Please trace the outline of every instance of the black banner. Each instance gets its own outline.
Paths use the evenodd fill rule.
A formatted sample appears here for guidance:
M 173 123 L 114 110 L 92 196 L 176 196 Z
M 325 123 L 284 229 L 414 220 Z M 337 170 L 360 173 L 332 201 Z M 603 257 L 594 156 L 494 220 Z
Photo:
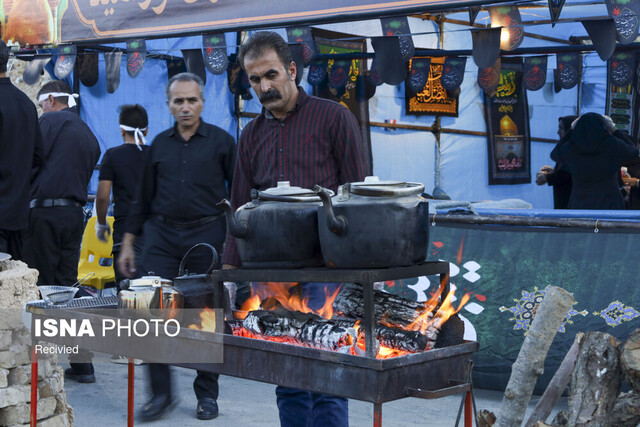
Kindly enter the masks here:
M 530 141 L 527 98 L 525 89 L 522 83 L 522 62 L 520 58 L 503 58 L 501 64 L 500 79 L 494 95 L 490 97 L 485 92 L 484 97 L 485 115 L 487 123 L 487 129 L 489 164 L 489 185 L 531 183 L 530 166 Z
M 448 92 L 442 85 L 442 76 L 445 59 L 444 57 L 430 57 L 428 77 L 426 82 L 419 91 L 414 91 L 409 80 L 405 86 L 405 102 L 407 114 L 424 115 L 458 116 L 458 101 L 459 91 Z M 410 69 L 414 61 L 418 61 L 422 57 L 413 57 L 410 62 Z M 460 81 L 463 77 L 464 69 L 463 67 L 460 76 Z
M 636 68 L 636 57 L 633 51 L 615 53 L 608 62 L 607 83 L 607 100 L 605 113 L 611 117 L 617 128 L 631 134 L 634 127 L 634 101 L 636 89 L 634 83 Z

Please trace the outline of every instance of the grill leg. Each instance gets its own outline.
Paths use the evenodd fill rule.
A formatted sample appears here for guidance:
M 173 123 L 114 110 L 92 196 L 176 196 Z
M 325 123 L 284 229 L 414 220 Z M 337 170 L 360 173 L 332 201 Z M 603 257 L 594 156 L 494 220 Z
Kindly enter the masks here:
M 469 391 L 466 394 L 465 398 L 464 419 L 464 426 L 467 427 L 472 427 L 473 425 L 472 406 L 472 393 L 473 392 Z
M 375 314 L 374 299 L 373 282 L 362 283 L 363 288 L 364 310 L 364 314 L 363 325 L 365 333 L 366 356 L 370 358 L 376 358 L 376 353 L 375 324 Z
M 127 417 L 127 427 L 134 427 L 134 370 L 135 366 L 133 358 L 128 358 L 128 394 Z
M 374 412 L 373 423 L 373 427 L 382 427 L 382 403 L 374 403 Z
M 37 405 L 38 401 L 37 397 L 38 387 L 37 389 L 38 381 L 38 356 L 35 349 L 35 344 L 32 348 L 31 376 L 31 392 L 30 415 L 30 426 L 35 427 L 37 424 Z

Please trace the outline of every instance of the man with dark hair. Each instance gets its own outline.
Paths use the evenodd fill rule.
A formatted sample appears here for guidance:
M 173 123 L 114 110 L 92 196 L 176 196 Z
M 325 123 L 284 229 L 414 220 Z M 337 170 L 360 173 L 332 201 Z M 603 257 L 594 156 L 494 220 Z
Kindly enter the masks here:
M 24 93 L 14 86 L 6 75 L 9 52 L 7 45 L 0 39 L 0 110 L 0 252 L 8 253 L 15 259 L 23 259 L 23 233 L 28 227 L 29 201 L 29 189 L 34 170 L 39 166 L 42 160 L 42 138 L 35 106 Z
M 112 258 L 117 259 L 126 225 L 126 218 L 129 212 L 142 171 L 144 157 L 148 150 L 149 146 L 145 145 L 145 137 L 148 131 L 148 118 L 146 110 L 142 106 L 137 105 L 123 105 L 120 109 L 119 121 L 121 133 L 124 143 L 116 147 L 112 147 L 105 152 L 101 164 L 98 188 L 96 196 L 96 235 L 99 240 L 106 242 L 111 231 L 106 219 L 111 193 L 113 189 L 114 209 L 113 240 Z M 117 284 L 125 278 L 115 263 L 114 269 Z M 138 238 L 134 245 L 136 256 L 140 258 L 142 239 Z
M 235 209 L 249 201 L 251 189 L 264 190 L 276 186 L 278 181 L 290 181 L 292 185 L 309 189 L 317 184 L 335 191 L 339 185 L 350 182 L 362 181 L 369 171 L 367 153 L 355 118 L 348 109 L 332 101 L 307 95 L 301 87 L 297 87 L 295 81 L 298 70 L 285 41 L 275 32 L 257 32 L 240 48 L 239 59 L 255 92 L 263 106 L 262 113 L 244 127 L 238 146 L 238 158 L 232 191 L 231 202 Z M 278 386 L 276 392 L 281 426 L 348 426 L 348 403 L 346 399 Z M 242 265 L 232 236 L 228 234 L 223 255 L 224 269 Z M 309 297 L 309 305 L 320 305 L 312 288 L 318 284 L 300 284 L 303 294 Z
M 53 80 L 44 85 L 38 93 L 38 102 L 44 112 L 39 121 L 43 136 L 44 162 L 31 187 L 31 197 L 29 217 L 29 228 L 25 241 L 25 259 L 29 265 L 39 271 L 38 284 L 70 286 L 77 282 L 79 254 L 84 228 L 85 214 L 82 207 L 87 203 L 88 184 L 101 153 L 98 141 L 91 130 L 80 118 L 77 112 L 75 96 L 66 82 Z M 89 363 L 71 363 L 71 368 L 65 370 L 65 377 L 83 383 L 95 382 L 93 366 Z
M 170 279 L 177 276 L 180 263 L 186 252 L 197 243 L 208 243 L 221 253 L 226 231 L 226 222 L 223 211 L 216 203 L 229 196 L 227 187 L 231 187 L 235 162 L 236 146 L 232 137 L 221 128 L 204 122 L 201 118 L 204 102 L 204 84 L 196 74 L 180 73 L 171 78 L 167 86 L 167 104 L 176 121 L 175 125 L 156 136 L 151 146 L 143 168 L 141 182 L 129 215 L 118 262 L 122 273 L 131 278 L 137 273 L 133 244 L 144 228 L 145 239 L 142 254 L 142 264 L 146 270 Z M 163 415 L 173 402 L 169 365 L 148 364 L 153 396 L 143 408 L 141 415 L 142 420 L 153 420 Z M 196 415 L 198 419 L 214 419 L 218 414 L 218 375 L 199 370 L 193 386 L 198 401 Z M 188 260 L 192 273 L 206 273 L 211 263 L 211 253 L 194 251 Z

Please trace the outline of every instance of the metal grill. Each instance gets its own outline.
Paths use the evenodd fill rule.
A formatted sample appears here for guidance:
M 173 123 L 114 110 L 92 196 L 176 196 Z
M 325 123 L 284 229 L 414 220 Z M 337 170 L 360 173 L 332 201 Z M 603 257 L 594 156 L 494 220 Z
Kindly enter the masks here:
M 107 296 L 105 297 L 89 297 L 75 298 L 64 304 L 51 304 L 43 300 L 39 301 L 31 302 L 27 304 L 27 309 L 31 308 L 52 309 L 75 309 L 82 308 L 86 309 L 99 308 L 108 308 L 113 309 L 117 308 L 117 296 Z

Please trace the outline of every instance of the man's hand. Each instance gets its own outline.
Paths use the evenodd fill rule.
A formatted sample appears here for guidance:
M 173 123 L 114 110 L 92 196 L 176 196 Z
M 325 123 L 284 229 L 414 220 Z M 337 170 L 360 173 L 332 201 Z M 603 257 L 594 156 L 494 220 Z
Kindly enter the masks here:
M 100 224 L 100 223 L 96 221 L 95 226 L 96 237 L 101 241 L 106 243 L 111 233 L 111 231 L 110 227 L 108 223 L 104 224 Z
M 630 186 L 635 187 L 633 186 L 638 186 L 639 179 L 630 176 L 626 176 L 621 178 L 625 186 Z
M 120 253 L 117 262 L 118 267 L 121 273 L 128 278 L 133 278 L 136 272 L 135 253 L 133 247 L 133 243 L 135 239 L 134 235 L 130 233 L 126 233 L 123 237 Z
M 536 184 L 539 185 L 543 185 L 547 183 L 547 174 L 552 173 L 554 169 L 554 168 L 548 165 L 545 165 L 541 167 L 539 171 L 536 175 Z

